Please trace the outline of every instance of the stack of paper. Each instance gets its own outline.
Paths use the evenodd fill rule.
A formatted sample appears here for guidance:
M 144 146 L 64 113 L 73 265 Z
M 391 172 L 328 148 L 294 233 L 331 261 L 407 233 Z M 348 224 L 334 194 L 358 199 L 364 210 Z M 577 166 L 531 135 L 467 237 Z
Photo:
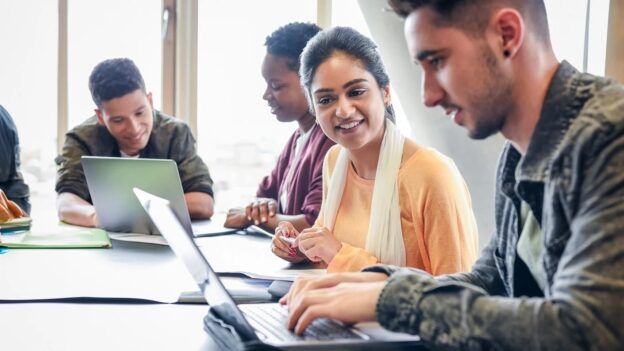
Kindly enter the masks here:
M 6 222 L 0 224 L 0 233 L 6 233 L 19 231 L 31 229 L 30 228 L 32 221 L 31 217 L 22 217 L 20 218 L 16 218 Z

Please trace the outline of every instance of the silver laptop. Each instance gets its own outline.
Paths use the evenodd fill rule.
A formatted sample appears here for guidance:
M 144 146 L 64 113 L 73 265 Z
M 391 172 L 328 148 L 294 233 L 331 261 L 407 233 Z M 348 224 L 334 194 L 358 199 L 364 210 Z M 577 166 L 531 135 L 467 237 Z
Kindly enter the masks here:
M 105 230 L 115 232 L 127 232 L 149 234 L 161 234 L 146 214 L 132 191 L 133 187 L 138 187 L 170 201 L 171 207 L 173 211 L 186 231 L 198 237 L 207 234 L 232 232 L 236 230 L 224 228 L 209 221 L 199 221 L 192 225 L 184 196 L 177 165 L 174 160 L 87 156 L 82 156 L 81 160 L 90 194 L 101 226 Z
M 287 308 L 277 303 L 236 305 L 232 298 L 202 253 L 172 210 L 169 201 L 135 188 L 134 192 L 145 210 L 163 235 L 178 258 L 182 261 L 197 283 L 210 307 L 210 311 L 204 320 L 205 328 L 221 346 L 236 349 L 265 344 L 285 349 L 319 348 L 328 349 L 344 349 L 353 347 L 359 349 L 394 349 L 421 346 L 420 338 L 385 331 L 378 326 L 368 329 L 375 332 L 370 334 L 364 329 L 346 326 L 337 321 L 325 318 L 314 321 L 301 337 L 286 329 Z

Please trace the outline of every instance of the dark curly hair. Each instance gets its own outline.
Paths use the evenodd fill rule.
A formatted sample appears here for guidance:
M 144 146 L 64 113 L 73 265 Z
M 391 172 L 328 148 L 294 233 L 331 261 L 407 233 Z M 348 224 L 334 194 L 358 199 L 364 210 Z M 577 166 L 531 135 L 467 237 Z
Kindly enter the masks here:
M 133 61 L 127 58 L 116 58 L 103 61 L 95 66 L 89 78 L 89 88 L 94 102 L 99 109 L 102 103 L 125 95 L 139 89 L 145 92 L 145 84 L 142 76 L 139 70 Z
M 293 22 L 279 28 L 266 37 L 265 44 L 267 48 L 267 53 L 277 56 L 288 58 L 288 67 L 295 72 L 299 72 L 300 62 L 300 56 L 304 48 L 309 40 L 322 30 L 318 25 L 311 23 Z

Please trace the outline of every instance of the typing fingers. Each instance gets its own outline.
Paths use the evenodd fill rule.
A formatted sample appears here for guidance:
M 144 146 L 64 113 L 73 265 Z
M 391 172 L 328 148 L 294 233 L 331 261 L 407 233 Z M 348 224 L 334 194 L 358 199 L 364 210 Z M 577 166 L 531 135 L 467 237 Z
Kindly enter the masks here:
M 304 332 L 305 328 L 317 318 L 324 317 L 335 319 L 345 323 L 355 323 L 375 320 L 375 311 L 378 298 L 386 283 L 385 281 L 374 281 L 376 282 L 358 283 L 341 283 L 333 287 L 311 291 L 300 299 L 295 299 L 294 303 L 295 307 L 289 315 L 289 327 L 294 329 L 296 334 L 300 334 Z
M 318 289 L 331 287 L 336 285 L 340 283 L 343 279 L 342 274 L 328 274 L 321 277 L 300 277 L 296 279 L 290 290 L 288 294 L 283 297 L 279 302 L 283 304 L 286 304 L 294 298 L 308 291 Z
M 293 330 L 298 323 L 301 315 L 303 314 L 310 305 L 316 304 L 322 302 L 322 296 L 319 296 L 318 291 L 307 291 L 304 293 L 302 293 L 294 297 L 291 304 L 289 304 L 289 315 L 287 321 L 287 329 Z
M 285 296 L 280 299 L 280 303 L 289 305 L 290 310 L 290 303 L 292 299 L 298 296 L 301 292 L 306 290 L 306 286 L 307 286 L 314 281 L 314 278 L 304 277 L 298 277 L 294 282 L 291 287 L 289 291 Z
M 294 331 L 296 335 L 300 335 L 304 333 L 305 329 L 316 319 L 324 317 L 328 317 L 332 310 L 327 306 L 329 305 L 313 305 L 306 308 L 299 318 L 294 327 Z

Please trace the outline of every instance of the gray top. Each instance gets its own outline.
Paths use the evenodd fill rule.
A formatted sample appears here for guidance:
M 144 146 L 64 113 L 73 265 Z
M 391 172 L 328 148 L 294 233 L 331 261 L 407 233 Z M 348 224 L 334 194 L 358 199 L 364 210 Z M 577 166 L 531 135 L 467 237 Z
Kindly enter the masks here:
M 213 195 L 212 182 L 207 166 L 197 154 L 195 140 L 188 125 L 177 119 L 155 111 L 152 131 L 146 147 L 139 154 L 141 158 L 166 159 L 171 159 L 176 162 L 184 192 L 204 192 Z M 72 193 L 92 203 L 81 163 L 81 155 L 96 156 L 121 157 L 117 142 L 104 126 L 99 125 L 96 116 L 92 116 L 82 123 L 66 133 L 66 139 L 61 154 L 58 158 L 59 166 L 57 174 L 56 193 L 67 192 Z
M 430 345 L 451 349 L 550 350 L 622 350 L 624 344 L 624 239 L 624 88 L 613 81 L 580 73 L 564 61 L 551 82 L 534 135 L 524 158 L 510 143 L 505 146 L 497 172 L 496 215 L 496 231 L 471 272 L 433 278 L 424 273 L 384 266 L 375 266 L 371 269 L 392 274 L 378 301 L 377 318 L 382 325 L 391 330 L 418 334 Z M 526 201 L 543 231 L 543 247 L 542 263 L 546 276 L 545 290 L 541 291 L 527 268 L 516 255 L 520 201 Z

